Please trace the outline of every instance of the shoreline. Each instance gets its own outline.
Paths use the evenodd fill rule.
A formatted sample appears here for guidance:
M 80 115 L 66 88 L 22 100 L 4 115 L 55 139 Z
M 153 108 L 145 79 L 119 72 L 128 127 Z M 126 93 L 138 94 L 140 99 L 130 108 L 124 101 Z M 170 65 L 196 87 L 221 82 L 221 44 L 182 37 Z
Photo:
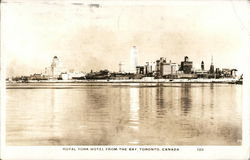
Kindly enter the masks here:
M 225 78 L 223 79 L 149 79 L 151 80 L 145 79 L 138 79 L 120 80 L 38 80 L 20 81 L 7 81 L 6 84 L 12 84 L 29 83 L 112 83 L 153 83 L 193 83 L 225 83 L 238 84 L 236 83 L 241 81 L 239 79 L 231 78 L 225 79 Z

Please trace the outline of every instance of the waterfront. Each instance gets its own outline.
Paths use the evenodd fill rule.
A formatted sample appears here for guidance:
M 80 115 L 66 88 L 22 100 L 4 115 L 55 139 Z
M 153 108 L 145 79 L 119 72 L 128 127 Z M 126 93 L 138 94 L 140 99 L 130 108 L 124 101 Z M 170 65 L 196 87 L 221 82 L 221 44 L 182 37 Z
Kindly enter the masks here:
M 230 83 L 243 82 L 243 79 L 231 78 L 225 78 L 217 79 L 213 78 L 207 79 L 208 78 L 190 79 L 154 79 L 154 77 L 145 77 L 141 79 L 122 79 L 118 80 L 110 79 L 105 79 L 81 80 L 32 80 L 22 81 L 24 80 L 18 81 L 8 81 L 6 82 L 8 86 L 27 86 L 26 82 L 27 83 L 31 83 L 35 84 L 35 86 L 40 84 L 43 83 L 47 84 L 54 83 L 66 83 L 64 84 L 71 83 L 100 83 L 106 85 L 110 83 L 115 83 L 118 85 L 122 85 L 125 83 L 145 83 L 143 84 L 153 83 L 157 84 L 158 83 Z M 27 85 L 31 85 L 33 84 L 29 84 Z
M 242 85 L 227 84 L 199 83 L 200 84 L 190 83 L 146 84 L 142 85 L 137 83 L 116 85 L 69 83 L 34 83 L 30 84 L 23 84 L 7 86 L 6 123 L 6 139 L 7 145 L 241 145 L 241 135 Z

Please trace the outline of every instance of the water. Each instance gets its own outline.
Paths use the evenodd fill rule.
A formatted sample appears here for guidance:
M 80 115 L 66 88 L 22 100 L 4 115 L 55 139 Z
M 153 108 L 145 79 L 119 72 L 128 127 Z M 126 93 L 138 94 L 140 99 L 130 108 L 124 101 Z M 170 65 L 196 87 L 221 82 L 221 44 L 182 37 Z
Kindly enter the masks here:
M 29 84 L 9 85 L 7 91 L 6 118 L 6 139 L 7 145 L 240 145 L 242 137 L 241 125 L 242 95 L 242 85 L 224 84 L 171 84 L 159 85 L 149 84 L 145 85 L 133 84 L 108 85 L 104 84 L 58 84 L 60 83 L 40 84 Z

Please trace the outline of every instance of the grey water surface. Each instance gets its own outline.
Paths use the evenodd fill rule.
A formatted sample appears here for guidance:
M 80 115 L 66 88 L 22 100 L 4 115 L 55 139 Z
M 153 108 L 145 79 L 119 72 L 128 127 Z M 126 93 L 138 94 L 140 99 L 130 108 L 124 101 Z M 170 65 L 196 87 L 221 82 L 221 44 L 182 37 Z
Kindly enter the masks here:
M 114 85 L 110 84 L 66 83 L 28 83 L 26 84 L 11 84 L 7 86 L 6 93 L 6 141 L 7 145 L 47 145 L 152 145 L 240 145 L 242 137 L 241 115 L 242 107 L 242 85 L 228 84 L 193 84 L 189 83 L 151 84 L 124 84 Z

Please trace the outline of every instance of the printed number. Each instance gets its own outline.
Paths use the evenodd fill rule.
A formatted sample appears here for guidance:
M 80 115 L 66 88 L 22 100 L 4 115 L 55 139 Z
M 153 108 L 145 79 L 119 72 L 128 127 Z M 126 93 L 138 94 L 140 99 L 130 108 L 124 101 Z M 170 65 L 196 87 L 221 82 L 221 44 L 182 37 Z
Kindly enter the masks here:
M 204 151 L 204 148 L 197 148 L 197 151 Z

